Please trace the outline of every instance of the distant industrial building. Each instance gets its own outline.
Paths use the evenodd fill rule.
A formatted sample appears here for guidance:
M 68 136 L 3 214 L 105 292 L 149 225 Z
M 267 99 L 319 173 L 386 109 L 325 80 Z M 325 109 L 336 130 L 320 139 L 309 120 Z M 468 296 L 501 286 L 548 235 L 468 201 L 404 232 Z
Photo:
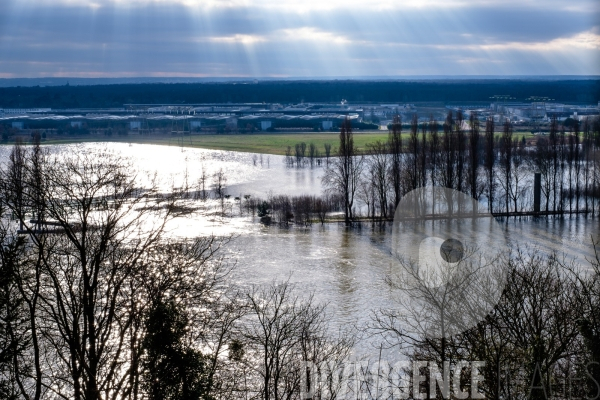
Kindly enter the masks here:
M 261 130 L 264 131 L 265 131 L 271 128 L 272 126 L 272 121 L 268 120 L 263 120 L 265 121 L 261 121 Z
M 226 118 L 225 123 L 226 127 L 230 129 L 237 129 L 238 125 L 238 118 L 234 117 L 228 117 L 230 118 Z
M 142 126 L 142 122 L 138 120 L 134 120 L 129 122 L 129 126 L 130 130 L 140 130 Z
M 0 108 L 0 114 L 16 114 L 23 115 L 30 114 L 43 113 L 47 113 L 51 111 L 51 108 L 26 108 L 10 109 L 6 109 Z
M 432 118 L 439 122 L 443 121 L 449 111 L 455 112 L 462 111 L 466 121 L 474 114 L 481 122 L 490 117 L 500 123 L 508 119 L 516 123 L 530 123 L 537 124 L 547 122 L 554 117 L 561 121 L 571 118 L 582 120 L 600 114 L 600 108 L 596 103 L 585 105 L 570 105 L 537 99 L 531 102 L 506 102 L 442 105 L 430 105 L 391 103 L 382 104 L 364 103 L 303 103 L 297 104 L 257 103 L 185 104 L 127 104 L 120 108 L 54 110 L 47 108 L 0 109 L 0 123 L 20 129 L 49 129 L 58 131 L 75 128 L 84 128 L 91 133 L 98 132 L 108 129 L 112 131 L 177 132 L 214 133 L 227 132 L 245 132 L 275 130 L 329 131 L 338 129 L 344 119 L 350 119 L 355 129 L 386 129 L 398 114 L 404 125 L 408 124 L 416 113 L 419 124 L 426 123 Z

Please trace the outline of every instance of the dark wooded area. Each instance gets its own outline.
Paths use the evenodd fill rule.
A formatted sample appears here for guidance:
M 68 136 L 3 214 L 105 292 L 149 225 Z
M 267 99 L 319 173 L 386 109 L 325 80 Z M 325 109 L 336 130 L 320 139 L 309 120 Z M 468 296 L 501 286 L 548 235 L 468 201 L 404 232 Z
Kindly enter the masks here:
M 475 80 L 382 81 L 271 81 L 249 82 L 221 82 L 178 84 L 124 84 L 85 86 L 11 87 L 0 88 L 0 106 L 7 108 L 43 107 L 58 108 L 103 107 L 121 107 L 127 103 L 164 104 L 243 102 L 282 102 L 286 103 L 309 102 L 337 102 L 343 99 L 352 102 L 488 102 L 493 95 L 509 95 L 517 101 L 522 101 L 532 96 L 548 97 L 560 102 L 594 103 L 600 99 L 600 79 L 578 80 L 479 79 Z

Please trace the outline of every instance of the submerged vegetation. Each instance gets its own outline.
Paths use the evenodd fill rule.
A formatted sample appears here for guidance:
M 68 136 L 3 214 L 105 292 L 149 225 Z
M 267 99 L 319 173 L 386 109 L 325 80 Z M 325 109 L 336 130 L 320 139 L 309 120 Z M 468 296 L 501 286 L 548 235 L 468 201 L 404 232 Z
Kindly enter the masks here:
M 530 142 L 514 134 L 512 124 L 508 120 L 501 125 L 502 133 L 498 136 L 493 119 L 487 119 L 485 126 L 481 127 L 476 115 L 472 114 L 469 121 L 464 121 L 462 113 L 449 112 L 445 121 L 441 126 L 432 118 L 429 123 L 418 124 L 416 114 L 412 119 L 409 135 L 401 134 L 401 119 L 396 118 L 386 139 L 365 144 L 363 149 L 357 148 L 355 140 L 361 135 L 354 135 L 350 124 L 343 124 L 334 151 L 326 145 L 322 148 L 303 142 L 287 147 L 285 162 L 291 168 L 325 167 L 323 182 L 326 192 L 319 203 L 313 198 L 310 213 L 316 221 L 323 203 L 329 211 L 342 211 L 347 225 L 360 221 L 384 222 L 392 220 L 398 202 L 407 193 L 420 187 L 441 186 L 467 193 L 473 198 L 487 206 L 487 211 L 497 216 L 548 215 L 583 213 L 600 216 L 600 120 L 590 118 L 566 128 L 553 119 L 548 136 L 541 136 Z M 274 209 L 289 210 L 289 220 L 293 219 L 296 199 L 284 196 L 268 201 Z M 539 210 L 534 207 L 534 179 L 536 172 L 540 178 L 540 197 Z M 297 213 L 306 214 L 298 209 Z

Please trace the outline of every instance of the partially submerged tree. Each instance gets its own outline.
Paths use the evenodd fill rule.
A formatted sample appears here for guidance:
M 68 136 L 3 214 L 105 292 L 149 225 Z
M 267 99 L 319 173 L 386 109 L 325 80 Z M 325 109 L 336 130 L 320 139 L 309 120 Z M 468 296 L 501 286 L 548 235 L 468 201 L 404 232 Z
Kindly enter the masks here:
M 394 211 L 397 206 L 403 194 L 402 191 L 401 175 L 402 159 L 402 136 L 401 138 L 402 122 L 400 116 L 396 115 L 393 120 L 391 130 L 388 139 L 388 146 L 391 158 L 390 163 L 391 164 L 390 171 L 391 184 L 393 191 L 394 198 L 393 199 Z
M 342 197 L 344 201 L 344 218 L 346 225 L 350 225 L 354 218 L 353 211 L 355 196 L 358 188 L 363 167 L 363 157 L 359 155 L 354 143 L 351 124 L 349 119 L 345 119 L 341 126 L 339 136 L 340 140 L 337 155 L 327 169 L 323 178 L 323 185 L 331 192 Z
M 492 117 L 486 118 L 485 137 L 484 165 L 486 176 L 486 183 L 488 206 L 488 212 L 493 212 L 493 207 L 495 191 L 495 176 L 494 169 L 496 161 L 496 151 L 494 147 L 495 141 L 495 136 L 494 138 L 495 130 L 494 121 Z

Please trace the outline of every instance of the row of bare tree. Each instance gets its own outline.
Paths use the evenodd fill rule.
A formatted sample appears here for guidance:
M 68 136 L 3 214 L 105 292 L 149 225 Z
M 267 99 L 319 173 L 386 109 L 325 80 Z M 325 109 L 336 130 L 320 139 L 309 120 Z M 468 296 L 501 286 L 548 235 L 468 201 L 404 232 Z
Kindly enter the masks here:
M 343 197 L 346 224 L 350 224 L 362 207 L 369 218 L 384 220 L 392 218 L 397 204 L 404 195 L 414 189 L 431 185 L 455 189 L 471 195 L 475 199 L 487 203 L 489 212 L 506 214 L 533 211 L 533 177 L 536 172 L 541 174 L 542 209 L 547 213 L 588 212 L 596 214 L 600 209 L 600 118 L 584 119 L 581 130 L 577 120 L 568 132 L 554 118 L 551 123 L 549 135 L 538 137 L 530 143 L 515 136 L 511 122 L 507 120 L 503 123 L 501 133 L 497 133 L 493 119 L 488 119 L 483 130 L 475 112 L 466 122 L 461 111 L 454 114 L 450 111 L 441 127 L 432 117 L 428 123 L 419 124 L 416 114 L 412 119 L 408 138 L 402 138 L 400 117 L 395 117 L 387 142 L 378 141 L 370 144 L 360 153 L 354 144 L 351 126 L 348 122 L 341 125 L 338 151 L 328 165 L 323 181 L 326 191 Z
M 304 166 L 308 164 L 312 167 L 315 165 L 321 165 L 323 154 L 325 157 L 326 164 L 328 163 L 331 153 L 332 148 L 330 143 L 324 143 L 324 154 L 319 151 L 316 145 L 313 143 L 306 144 L 305 142 L 295 144 L 293 151 L 291 146 L 288 146 L 285 152 L 285 161 L 286 165 L 300 167 Z

